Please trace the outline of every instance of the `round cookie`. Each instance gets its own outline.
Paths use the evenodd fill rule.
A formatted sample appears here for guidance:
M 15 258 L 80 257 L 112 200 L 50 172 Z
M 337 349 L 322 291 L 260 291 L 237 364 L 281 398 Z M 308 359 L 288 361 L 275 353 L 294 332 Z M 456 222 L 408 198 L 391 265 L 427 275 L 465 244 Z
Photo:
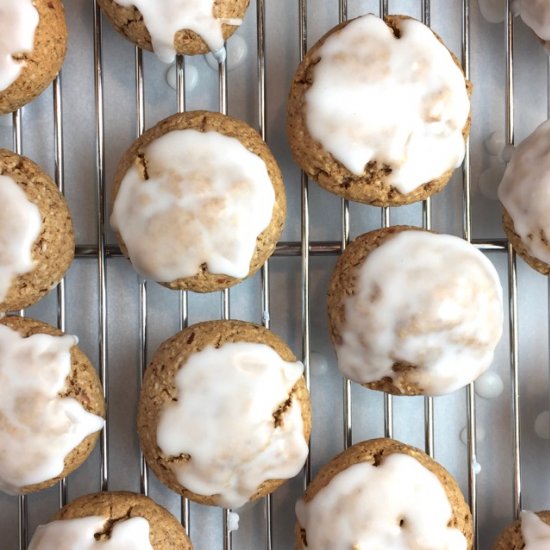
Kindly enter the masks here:
M 41 226 L 37 237 L 32 245 L 31 254 L 34 265 L 29 271 L 13 277 L 4 297 L 0 292 L 0 312 L 22 309 L 35 303 L 57 285 L 69 267 L 74 256 L 75 243 L 72 222 L 66 201 L 55 185 L 39 166 L 27 158 L 4 149 L 0 149 L 0 175 L 11 179 L 25 194 L 26 198 L 38 208 L 41 219 Z M 0 257 L 7 252 L 12 239 L 11 230 L 8 223 L 5 236 L 0 234 Z M 7 218 L 11 212 L 1 214 Z M 5 202 L 4 207 L 10 209 L 9 205 Z M 2 230 L 2 224 L 0 220 L 0 233 Z
M 331 279 L 328 295 L 328 312 L 331 337 L 337 353 L 339 367 L 344 375 L 368 388 L 398 395 L 438 395 L 451 392 L 471 382 L 490 366 L 495 348 L 501 336 L 503 320 L 502 289 L 495 269 L 484 255 L 464 240 L 448 235 L 440 235 L 409 226 L 395 226 L 362 234 L 348 246 L 337 263 Z
M 119 33 L 138 46 L 146 50 L 153 51 L 165 62 L 172 62 L 175 54 L 195 55 L 218 51 L 223 48 L 223 43 L 235 32 L 247 9 L 250 0 L 210 0 L 212 19 L 205 24 L 205 14 L 201 13 L 203 21 L 202 26 L 196 22 L 194 31 L 186 26 L 192 26 L 193 14 L 186 14 L 184 9 L 180 8 L 180 13 L 169 14 L 170 6 L 163 0 L 157 0 L 154 7 L 142 4 L 140 0 L 98 0 L 103 11 Z M 204 12 L 210 9 L 204 0 L 196 3 L 197 12 Z M 144 16 L 140 9 L 152 10 Z M 156 32 L 150 33 L 153 23 Z M 156 27 L 160 21 L 162 32 Z
M 214 112 L 197 111 L 172 115 L 144 133 L 123 156 L 116 172 L 113 193 L 113 214 L 111 221 L 123 252 L 141 273 L 171 289 L 187 289 L 199 292 L 209 292 L 230 287 L 256 272 L 272 254 L 283 229 L 286 212 L 286 198 L 281 173 L 270 150 L 257 133 L 244 122 Z M 127 179 L 135 190 L 122 193 Z M 134 242 L 131 248 L 125 234 Z M 155 200 L 159 202 L 152 208 L 149 204 Z
M 296 475 L 302 468 L 307 456 L 307 444 L 311 431 L 311 412 L 309 396 L 302 373 L 303 369 L 285 343 L 272 332 L 258 325 L 234 320 L 203 322 L 187 328 L 161 344 L 145 373 L 138 409 L 138 432 L 145 459 L 162 483 L 184 496 L 202 504 L 235 508 L 273 492 L 287 479 Z M 166 452 L 160 448 L 183 438 L 187 441 Z
M 64 525 L 68 530 L 70 524 L 84 518 L 98 518 L 98 529 L 94 531 L 92 524 L 88 530 L 91 539 L 79 539 L 83 543 L 92 543 L 96 540 L 105 541 L 116 535 L 117 526 L 128 526 L 127 522 L 138 518 L 147 522 L 133 528 L 135 539 L 128 541 L 128 532 L 122 542 L 127 547 L 128 542 L 134 542 L 137 548 L 146 548 L 142 530 L 144 525 L 149 531 L 149 543 L 153 550 L 192 550 L 193 546 L 188 538 L 182 525 L 171 513 L 146 496 L 129 492 L 120 491 L 89 494 L 78 498 L 58 511 L 48 523 L 39 527 L 30 543 L 29 550 L 44 550 L 55 547 L 62 540 L 66 543 L 68 534 L 73 535 L 75 547 L 78 541 L 75 536 L 81 536 L 82 531 L 78 532 L 63 531 Z M 49 532 L 50 539 L 47 538 L 47 531 L 53 526 L 59 530 L 55 533 Z
M 458 60 L 429 28 L 406 16 L 392 15 L 382 20 L 372 15 L 366 15 L 340 24 L 328 32 L 310 49 L 297 70 L 290 90 L 287 131 L 292 153 L 297 164 L 323 188 L 347 199 L 378 206 L 398 206 L 422 200 L 442 189 L 463 159 L 466 139 L 470 128 L 470 112 L 469 99 L 471 84 L 465 80 Z
M 0 33 L 4 36 L 10 32 L 11 41 L 0 47 L 0 53 L 4 59 L 0 66 L 0 114 L 12 112 L 33 100 L 45 90 L 54 79 L 61 69 L 67 48 L 67 31 L 62 0 L 9 0 L 0 10 Z M 20 72 L 14 67 L 12 59 L 23 66 Z M 30 21 L 36 23 L 35 31 L 31 33 L 33 26 Z M 15 37 L 22 37 L 22 42 L 17 41 Z M 13 48 L 20 51 L 12 51 Z
M 500 534 L 493 547 L 493 550 L 522 550 L 528 547 L 524 538 L 523 527 L 525 511 L 521 513 L 522 518 L 508 525 L 504 531 Z M 536 522 L 539 520 L 547 526 L 541 525 L 546 532 L 546 542 L 550 544 L 550 511 L 543 511 L 535 513 L 530 511 L 529 516 L 537 516 L 538 519 L 531 517 L 527 519 Z M 542 537 L 532 540 L 542 547 L 543 543 Z
M 86 420 L 100 427 L 85 438 L 64 457 L 64 467 L 61 472 L 50 479 L 17 488 L 9 491 L 21 494 L 32 493 L 50 487 L 79 467 L 88 457 L 96 444 L 105 414 L 105 405 L 101 385 L 95 370 L 88 359 L 73 340 L 73 344 L 70 348 L 70 372 L 57 395 L 63 398 L 71 398 L 79 404 L 78 411 L 76 406 L 67 407 L 63 414 L 72 419 L 70 428 L 72 433 L 85 433 L 77 430 L 77 422 L 82 422 L 82 416 L 79 412 L 82 407 L 86 415 L 91 414 L 95 418 Z M 37 393 L 36 388 L 29 393 L 21 395 L 28 403 L 25 409 L 15 408 L 17 425 L 37 439 L 38 435 L 48 440 L 48 446 L 52 448 L 57 441 L 58 431 L 46 432 L 46 410 L 54 412 L 57 425 L 55 430 L 59 430 L 60 414 L 59 399 L 54 405 L 51 400 L 44 401 L 45 395 Z M 0 328 L 6 327 L 18 333 L 25 340 L 36 335 L 47 335 L 55 337 L 62 337 L 63 333 L 50 325 L 33 319 L 9 316 L 0 319 Z M 43 341 L 34 349 L 21 350 L 20 357 L 44 358 L 46 362 L 54 352 L 52 348 Z M 36 372 L 28 381 L 35 380 L 41 388 L 53 383 L 50 364 L 44 363 L 40 365 L 42 372 Z M 41 414 L 38 433 L 27 416 L 35 413 L 34 404 L 40 409 Z M 34 467 L 41 467 L 45 458 L 38 453 Z M 10 470 L 12 475 L 6 482 L 15 484 L 14 472 Z M 0 439 L 7 441 L 7 435 L 13 433 L 9 429 Z M 7 372 L 3 371 L 4 381 L 9 380 Z M 5 425 L 0 427 L 0 431 L 7 429 Z M 6 412 L 3 408 L 2 413 L 4 418 Z M 2 476 L 0 469 L 0 485 Z M 25 361 L 30 364 L 30 358 Z M 28 456 L 32 458 L 29 451 Z
M 426 515 L 438 516 L 438 530 L 447 542 L 454 541 L 455 545 L 438 547 L 471 549 L 473 541 L 472 516 L 458 485 L 451 475 L 440 465 L 420 450 L 391 439 L 374 439 L 353 445 L 323 467 L 308 487 L 303 498 L 296 506 L 298 519 L 295 530 L 297 550 L 338 550 L 351 547 L 382 548 L 393 540 L 406 544 L 403 534 L 417 528 L 424 529 L 424 535 L 431 544 L 425 548 L 434 548 L 435 529 L 426 532 L 426 525 L 414 525 L 414 514 L 424 514 L 424 523 L 428 523 Z M 449 508 L 447 518 L 442 514 L 442 502 Z M 323 505 L 332 512 L 329 518 L 324 517 Z M 414 477 L 406 477 L 402 471 L 415 473 Z M 386 476 L 384 485 L 380 481 L 379 475 Z M 357 540 L 353 537 L 367 537 L 369 540 Z M 308 529 L 309 519 L 315 529 Z M 424 492 L 429 483 L 431 493 Z M 422 534 L 418 532 L 418 539 L 422 541 Z M 372 465 L 378 469 L 372 469 L 366 465 Z M 326 538 L 322 539 L 323 527 Z M 320 508 L 314 506 L 319 501 Z M 406 456 L 404 465 L 402 455 Z M 425 546 L 413 546 L 419 549 Z M 314 543 L 316 539 L 323 542 Z

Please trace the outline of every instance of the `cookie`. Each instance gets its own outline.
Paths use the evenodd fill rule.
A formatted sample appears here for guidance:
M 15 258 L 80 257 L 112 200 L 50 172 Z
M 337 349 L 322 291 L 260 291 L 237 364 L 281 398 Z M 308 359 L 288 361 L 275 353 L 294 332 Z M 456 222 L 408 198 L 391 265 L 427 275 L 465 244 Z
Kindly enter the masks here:
M 184 496 L 202 504 L 236 508 L 270 493 L 301 470 L 307 457 L 311 423 L 310 401 L 303 376 L 303 366 L 279 337 L 263 327 L 240 321 L 210 321 L 191 326 L 160 345 L 146 371 L 138 409 L 138 431 L 142 450 L 148 464 L 162 483 Z
M 515 148 L 498 189 L 498 195 L 504 209 L 503 216 L 503 224 L 507 237 L 515 249 L 530 266 L 546 276 L 550 273 L 550 225 L 547 214 L 550 203 L 548 190 L 550 189 L 550 151 L 547 144 L 550 137 L 550 121 L 542 124 L 519 145 Z
M 0 114 L 12 112 L 33 100 L 44 91 L 59 73 L 65 56 L 67 45 L 67 31 L 63 5 L 60 0 L 3 0 L 0 10 L 0 35 L 2 39 L 0 46 Z
M 132 548 L 136 550 L 192 550 L 192 545 L 179 521 L 165 509 L 146 496 L 129 492 L 120 491 L 89 494 L 78 498 L 58 511 L 49 523 L 38 527 L 30 543 L 29 550 L 48 550 L 52 548 L 59 548 L 64 544 L 63 548 L 81 548 L 88 547 L 96 541 L 107 543 L 113 548 Z
M 63 334 L 57 329 L 39 321 L 17 317 L 0 318 L 0 373 L 2 377 L 0 404 L 0 489 L 11 494 L 26 494 L 50 487 L 80 466 L 92 451 L 104 424 L 105 406 L 101 386 L 96 373 L 89 360 L 77 346 L 77 338 Z
M 187 289 L 199 292 L 208 292 L 230 287 L 256 272 L 273 252 L 283 228 L 286 211 L 286 198 L 280 170 L 267 146 L 257 133 L 244 122 L 213 112 L 197 111 L 174 115 L 162 121 L 142 135 L 123 156 L 115 175 L 111 224 L 116 232 L 122 250 L 141 274 L 172 289 Z
M 29 159 L 4 149 L 0 150 L 0 312 L 22 309 L 35 303 L 58 284 L 72 262 L 75 247 L 72 220 L 65 200 L 55 185 L 42 169 Z
M 505 530 L 501 533 L 494 545 L 492 550 L 528 550 L 533 544 L 535 549 L 550 546 L 550 511 L 543 511 L 535 513 L 527 511 L 522 511 L 520 515 L 520 519 L 507 526 Z
M 502 333 L 503 317 L 502 289 L 496 270 L 487 258 L 472 245 L 457 237 L 437 234 L 406 226 L 395 226 L 361 235 L 350 244 L 340 258 L 333 273 L 328 294 L 328 309 L 331 337 L 337 353 L 339 367 L 344 375 L 368 388 L 400 395 L 438 395 L 451 392 L 472 382 L 489 367 Z
M 310 49 L 297 70 L 290 91 L 287 132 L 295 162 L 323 188 L 347 199 L 378 206 L 398 206 L 425 199 L 443 188 L 463 159 L 470 126 L 470 83 L 466 81 L 458 60 L 428 27 L 409 17 L 393 15 L 382 20 L 372 15 L 365 15 L 341 24 L 329 31 Z
M 472 516 L 456 481 L 443 467 L 420 450 L 391 439 L 373 439 L 352 446 L 324 466 L 308 487 L 302 500 L 297 503 L 296 546 L 298 550 L 338 550 L 342 549 L 399 547 L 431 550 L 435 548 L 471 549 L 473 541 Z
M 173 62 L 176 54 L 195 55 L 212 51 L 221 62 L 225 57 L 224 42 L 232 35 L 241 23 L 250 0 L 206 0 L 176 4 L 167 0 L 158 0 L 152 3 L 145 0 L 98 0 L 102 9 L 118 32 L 143 49 L 154 51 L 161 60 L 168 63 Z

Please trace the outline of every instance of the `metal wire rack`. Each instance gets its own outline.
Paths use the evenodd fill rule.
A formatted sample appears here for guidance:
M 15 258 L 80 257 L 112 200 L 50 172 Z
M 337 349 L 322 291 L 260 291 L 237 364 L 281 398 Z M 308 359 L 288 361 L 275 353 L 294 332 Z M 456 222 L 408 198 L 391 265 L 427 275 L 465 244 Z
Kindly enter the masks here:
M 97 2 L 91 4 L 93 28 L 94 105 L 95 121 L 96 244 L 77 244 L 76 262 L 95 262 L 97 279 L 98 367 L 108 404 L 110 396 L 110 377 L 113 367 L 109 362 L 108 266 L 122 255 L 117 246 L 108 242 L 107 218 L 106 148 L 103 20 Z M 508 292 L 508 307 L 511 432 L 512 477 L 511 514 L 517 517 L 522 506 L 520 420 L 518 305 L 518 283 L 515 251 L 507 241 L 496 238 L 472 239 L 472 183 L 469 142 L 462 170 L 462 236 L 487 254 L 505 255 Z M 312 240 L 310 229 L 310 189 L 307 177 L 300 173 L 300 239 L 280 242 L 273 257 L 289 262 L 292 257 L 300 260 L 300 305 L 293 313 L 301 319 L 301 352 L 307 383 L 314 395 L 316 390 L 311 371 L 312 335 L 310 272 L 313 258 L 336 257 L 344 250 L 350 238 L 350 204 L 342 199 L 339 212 L 340 235 L 332 240 Z M 215 548 L 257 548 L 289 550 L 289 537 L 279 540 L 277 535 L 282 528 L 293 530 L 291 525 L 282 525 L 276 521 L 273 497 L 269 495 L 261 505 L 260 522 L 254 525 L 255 538 L 235 542 L 229 519 L 231 511 L 225 510 L 211 522 L 203 523 L 201 513 L 185 499 L 181 499 L 175 511 L 193 538 L 195 516 L 200 529 L 217 524 Z M 255 10 L 257 79 L 256 87 L 257 107 L 257 128 L 264 139 L 268 138 L 267 123 L 268 71 L 266 52 L 266 6 L 270 0 L 251 1 L 250 10 Z M 472 383 L 464 392 L 467 434 L 466 462 L 462 467 L 467 474 L 467 496 L 473 514 L 476 537 L 474 548 L 479 547 L 476 427 L 476 397 Z M 506 64 L 505 131 L 507 144 L 514 144 L 514 74 L 513 51 L 514 23 L 511 11 L 511 0 L 507 0 L 505 27 Z M 62 75 L 53 83 L 53 132 L 56 182 L 63 193 L 65 187 L 65 153 Z M 150 350 L 149 333 L 151 307 L 149 303 L 150 283 L 139 279 L 134 293 L 138 306 L 139 351 L 138 374 L 142 378 Z M 138 137 L 145 128 L 145 97 L 143 53 L 136 47 L 134 58 L 134 82 L 125 82 L 128 92 L 135 97 L 135 133 Z M 345 379 L 342 391 L 342 449 L 354 443 L 354 398 L 352 383 Z M 471 11 L 475 0 L 461 0 L 460 30 L 462 47 L 462 63 L 466 77 L 470 78 L 471 34 Z M 119 472 L 112 471 L 109 457 L 111 441 L 109 427 L 102 433 L 99 451 L 97 489 L 107 490 Z M 261 318 L 255 320 L 270 328 L 272 287 L 269 261 L 262 269 L 259 291 L 248 298 L 260 304 Z M 298 37 L 297 59 L 303 59 L 308 47 L 308 13 L 314 5 L 304 0 L 284 4 L 296 10 Z M 18 498 L 18 548 L 25 550 L 30 536 L 30 518 L 29 501 L 38 502 L 39 496 Z M 434 457 L 434 398 L 424 398 L 423 403 L 423 434 L 425 451 Z M 178 56 L 176 63 L 176 88 L 173 109 L 181 112 L 186 110 L 185 58 Z M 228 69 L 225 62 L 219 65 L 217 79 L 218 108 L 221 113 L 228 113 Z M 65 331 L 67 314 L 70 310 L 63 281 L 57 289 L 55 308 L 58 328 Z M 394 436 L 394 398 L 385 394 L 383 401 L 383 424 L 378 435 Z M 189 305 L 190 297 L 186 291 L 172 294 L 178 303 L 178 328 L 183 328 L 190 322 Z M 12 150 L 24 154 L 22 112 L 13 113 Z M 128 460 L 139 460 L 139 490 L 146 495 L 150 492 L 151 481 L 142 453 Z M 336 5 L 340 23 L 348 18 L 348 7 L 361 0 L 326 0 L 323 5 Z M 219 312 L 222 319 L 231 318 L 231 291 L 220 292 Z M 432 203 L 427 199 L 422 205 L 420 225 L 428 229 L 432 227 Z M 420 0 L 418 15 L 429 26 L 432 18 L 431 0 Z M 314 444 L 303 474 L 299 489 L 306 487 L 313 473 L 312 458 L 317 451 Z M 61 507 L 68 501 L 68 481 L 63 479 L 59 487 L 58 502 Z M 389 208 L 381 208 L 379 226 L 390 226 L 392 213 Z M 392 1 L 379 0 L 379 15 L 387 15 L 392 9 Z M 294 501 L 287 494 L 278 506 L 291 507 Z M 322 463 L 332 457 L 322 450 Z M 364 391 L 360 399 L 369 399 L 369 392 Z M 47 520 L 47 515 L 33 521 Z M 298 184 L 287 180 L 287 186 Z M 364 206 L 371 213 L 375 210 Z

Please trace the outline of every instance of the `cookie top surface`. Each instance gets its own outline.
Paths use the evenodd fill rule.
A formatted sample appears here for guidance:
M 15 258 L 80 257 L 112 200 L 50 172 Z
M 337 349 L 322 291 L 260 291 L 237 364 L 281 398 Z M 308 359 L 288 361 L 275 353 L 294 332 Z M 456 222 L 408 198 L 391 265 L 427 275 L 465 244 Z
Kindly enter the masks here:
M 519 0 L 515 3 L 515 7 L 524 22 L 544 41 L 550 41 L 550 4 L 547 2 L 539 0 Z
M 87 410 L 80 401 L 69 395 L 69 380 L 72 376 L 71 351 L 77 343 L 77 337 L 66 335 L 55 335 L 36 332 L 36 322 L 26 319 L 8 318 L 0 322 L 0 432 L 0 489 L 11 494 L 16 494 L 26 487 L 40 484 L 59 476 L 64 472 L 66 457 L 89 436 L 100 430 L 104 424 L 103 418 Z M 34 331 L 31 335 L 24 334 L 28 330 Z
M 391 170 L 385 181 L 403 193 L 408 193 L 461 164 L 465 149 L 463 131 L 469 118 L 470 104 L 464 76 L 449 52 L 428 27 L 413 19 L 405 18 L 399 22 L 399 35 L 384 21 L 373 15 L 366 15 L 353 20 L 328 36 L 316 52 L 311 85 L 306 91 L 304 104 L 307 128 L 311 136 L 355 176 L 363 174 L 366 166 L 373 161 Z
M 514 231 L 521 240 L 528 254 L 546 264 L 550 264 L 550 221 L 548 214 L 550 207 L 550 120 L 542 124 L 519 145 L 515 148 L 498 190 L 498 195 L 500 200 L 513 222 Z
M 550 526 L 547 522 L 550 518 L 547 513 L 541 517 L 534 512 L 526 511 L 522 511 L 520 515 L 522 537 L 525 544 L 524 550 L 543 550 L 550 547 Z
M 388 379 L 397 381 L 401 375 L 422 394 L 435 395 L 451 392 L 471 382 L 490 366 L 495 348 L 501 336 L 503 319 L 502 290 L 496 270 L 486 257 L 472 245 L 457 237 L 437 234 L 405 227 L 399 227 L 389 232 L 383 230 L 361 236 L 347 248 L 335 271 L 329 297 L 332 331 L 340 368 L 346 376 L 362 384 Z M 396 365 L 413 367 L 404 372 Z M 353 288 L 342 288 L 345 283 L 351 284 Z

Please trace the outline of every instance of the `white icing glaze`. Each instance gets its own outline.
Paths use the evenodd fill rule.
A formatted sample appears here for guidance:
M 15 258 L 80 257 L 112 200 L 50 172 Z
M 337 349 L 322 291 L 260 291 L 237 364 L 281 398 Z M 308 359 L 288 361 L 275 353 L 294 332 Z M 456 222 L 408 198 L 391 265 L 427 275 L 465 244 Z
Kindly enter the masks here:
M 76 399 L 58 396 L 64 391 L 67 377 L 71 369 L 70 349 L 77 343 L 76 337 L 67 335 L 59 337 L 43 334 L 36 334 L 24 339 L 17 331 L 0 324 L 0 490 L 15 494 L 24 486 L 44 482 L 61 474 L 64 468 L 64 460 L 68 453 L 80 444 L 84 438 L 102 428 L 105 420 L 86 411 Z
M 341 332 L 343 343 L 337 347 L 339 367 L 346 376 L 360 383 L 371 382 L 396 375 L 391 368 L 396 361 L 418 366 L 407 374 L 408 379 L 416 383 L 430 396 L 451 392 L 471 382 L 489 367 L 492 361 L 494 349 L 502 334 L 502 289 L 495 269 L 484 255 L 467 242 L 454 236 L 433 234 L 425 231 L 407 230 L 397 234 L 372 251 L 358 271 L 355 294 L 345 300 L 345 322 Z
M 520 515 L 522 536 L 525 543 L 524 550 L 548 550 L 550 547 L 550 526 L 539 518 L 538 515 L 533 512 L 527 511 L 522 511 Z
M 38 207 L 28 199 L 24 192 L 13 179 L 7 176 L 0 175 L 0 303 L 5 298 L 14 278 L 31 271 L 34 267 L 34 262 L 32 258 L 32 245 L 41 232 L 42 220 Z
M 113 526 L 110 538 L 106 540 L 96 541 L 93 534 L 101 532 L 107 521 L 103 516 L 90 516 L 81 518 L 54 521 L 38 527 L 32 539 L 28 550 L 154 550 L 149 540 L 150 526 L 148 521 L 142 517 L 133 517 L 127 520 L 116 522 Z
M 117 4 L 127 7 L 135 6 L 143 16 L 144 23 L 150 34 L 154 51 L 163 62 L 169 63 L 174 60 L 176 53 L 174 46 L 175 35 L 179 30 L 187 29 L 197 33 L 217 56 L 219 61 L 223 61 L 225 57 L 224 40 L 222 30 L 222 24 L 238 26 L 242 23 L 242 19 L 219 19 L 214 16 L 214 0 L 115 0 Z
M 135 268 L 145 276 L 158 281 L 171 281 L 199 273 L 201 264 L 206 263 L 210 272 L 241 278 L 248 274 L 258 235 L 270 224 L 275 202 L 275 193 L 264 160 L 249 151 L 235 138 L 227 137 L 215 132 L 200 132 L 188 129 L 169 132 L 151 143 L 145 150 L 148 178 L 145 183 L 136 166 L 132 166 L 123 178 L 115 201 L 111 223 L 114 229 L 119 231 L 128 249 L 129 256 Z
M 394 550 L 467 550 L 467 540 L 458 529 L 446 527 L 452 517 L 452 509 L 443 486 L 435 475 L 413 458 L 404 454 L 393 454 L 385 458 L 378 467 L 365 462 L 352 465 L 339 473 L 307 503 L 300 500 L 295 509 L 300 525 L 306 529 L 309 550 L 371 550 L 375 549 Z
M 464 77 L 447 50 L 437 39 L 428 27 L 413 19 L 401 21 L 401 38 L 397 39 L 390 28 L 380 19 L 372 15 L 366 15 L 350 22 L 344 29 L 331 35 L 319 50 L 320 61 L 313 70 L 313 84 L 305 95 L 307 127 L 312 137 L 354 174 L 361 175 L 367 163 L 374 161 L 389 165 L 393 170 L 386 181 L 402 192 L 407 193 L 457 167 L 462 161 L 465 149 L 462 131 L 467 121 L 470 108 Z
M 503 393 L 504 385 L 502 378 L 496 372 L 487 371 L 477 378 L 475 385 L 475 391 L 478 396 L 485 399 L 494 399 L 498 397 Z
M 499 199 L 512 218 L 515 231 L 521 239 L 530 255 L 546 263 L 550 263 L 550 246 L 543 241 L 550 240 L 550 218 L 548 214 L 550 206 L 550 120 L 542 124 L 515 149 L 498 190 Z
M 550 3 L 545 0 L 518 0 L 516 5 L 518 12 L 522 19 L 543 41 L 550 41 Z
M 308 448 L 304 437 L 300 403 L 293 397 L 290 407 L 282 414 L 282 423 L 275 428 L 273 413 L 288 399 L 290 392 L 303 373 L 303 364 L 286 362 L 270 347 L 260 343 L 225 343 L 219 348 L 208 347 L 191 355 L 176 377 L 178 401 L 168 404 L 161 410 L 157 432 L 157 443 L 166 456 L 190 455 L 189 462 L 170 464 L 180 484 L 200 495 L 217 495 L 218 504 L 235 509 L 245 504 L 263 482 L 270 479 L 287 479 L 296 475 L 306 460 Z
M 0 91 L 7 89 L 19 76 L 25 64 L 24 61 L 14 59 L 14 55 L 32 52 L 35 32 L 39 22 L 39 15 L 31 0 L 1 0 L 0 5 Z
M 550 439 L 550 411 L 546 410 L 539 413 L 536 418 L 534 424 L 534 430 L 538 437 L 542 439 Z

